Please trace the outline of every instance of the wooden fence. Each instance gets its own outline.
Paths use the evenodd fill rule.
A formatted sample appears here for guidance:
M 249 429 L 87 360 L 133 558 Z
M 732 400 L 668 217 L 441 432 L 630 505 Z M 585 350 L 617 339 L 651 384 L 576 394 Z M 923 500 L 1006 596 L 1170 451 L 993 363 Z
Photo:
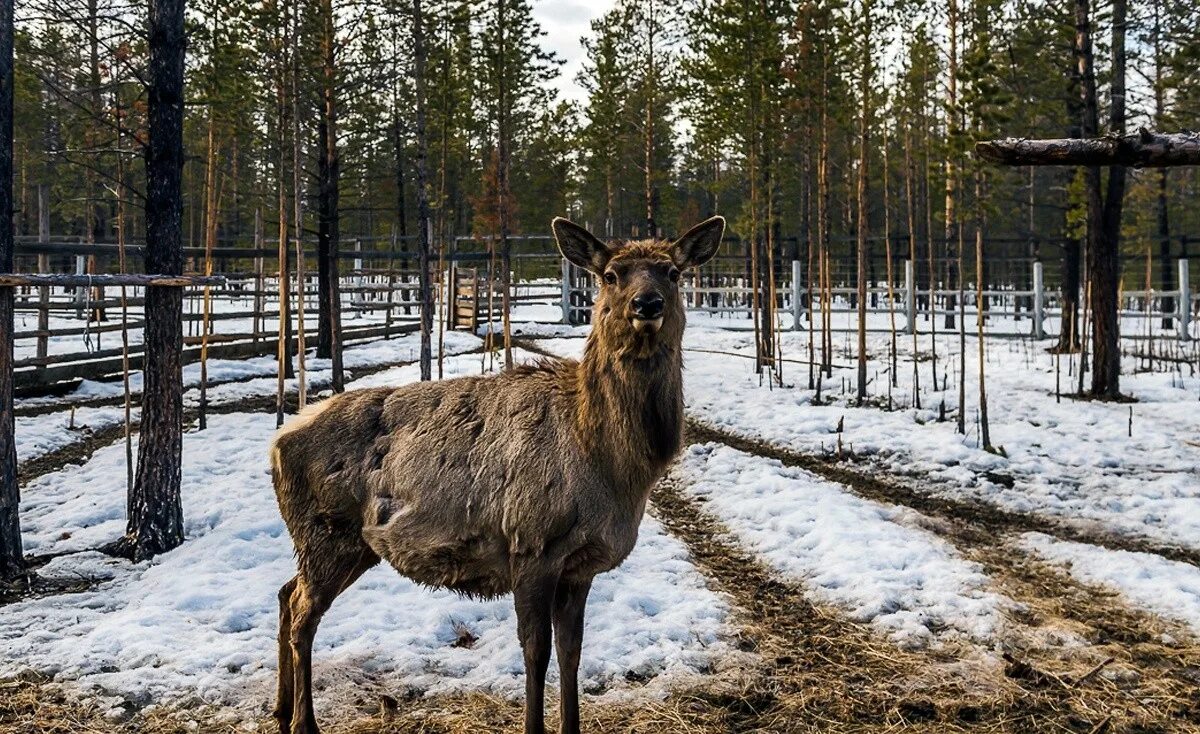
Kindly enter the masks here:
M 119 333 L 123 322 L 130 333 L 130 369 L 140 368 L 143 287 L 127 286 L 125 317 L 114 287 L 41 284 L 17 286 L 15 387 L 22 392 L 115 376 L 123 368 Z M 221 247 L 213 249 L 214 274 L 223 278 L 221 286 L 209 286 L 208 357 L 233 359 L 277 354 L 280 305 L 278 247 L 262 240 L 257 248 Z M 344 241 L 340 250 L 340 287 L 344 345 L 417 330 L 419 317 L 419 290 L 415 256 L 394 239 Z M 525 237 L 513 257 L 513 307 L 542 306 L 531 318 L 574 324 L 588 323 L 595 290 L 593 276 L 559 259 L 550 237 Z M 497 260 L 472 239 L 458 238 L 433 273 L 437 301 L 448 328 L 476 329 L 499 320 L 502 298 Z M 932 290 L 921 278 L 926 266 L 898 259 L 892 267 L 893 283 L 878 277 L 867 290 L 870 330 L 888 330 L 893 313 L 899 330 L 921 329 L 921 319 L 957 319 L 962 311 L 973 326 L 976 312 L 974 285 L 966 287 L 960 304 L 958 290 L 939 283 Z M 1061 299 L 1057 289 L 1047 286 L 1043 264 L 1029 263 L 1027 281 L 1021 282 L 1022 268 L 1005 268 L 1003 280 L 987 284 L 982 300 L 989 336 L 1044 336 L 1053 328 Z M 743 254 L 725 251 L 712 262 L 686 278 L 683 287 L 688 309 L 732 328 L 748 328 L 754 296 Z M 1177 260 L 1175 290 L 1127 290 L 1121 295 L 1126 337 L 1175 335 L 1182 339 L 1195 338 L 1198 294 L 1190 288 L 1188 260 Z M 17 244 L 18 270 L 86 277 L 115 273 L 119 250 L 117 245 L 22 239 Z M 775 261 L 775 306 L 787 329 L 807 329 L 808 298 L 806 261 Z M 318 317 L 316 252 L 306 248 L 303 284 L 296 283 L 297 253 L 290 251 L 286 270 L 292 323 L 283 335 L 295 350 L 296 299 L 302 292 L 308 346 L 314 344 Z M 184 364 L 199 360 L 202 337 L 204 286 L 184 286 Z M 833 329 L 853 330 L 857 293 L 848 277 L 837 276 L 832 291 Z M 203 249 L 184 248 L 191 272 L 202 270 Z M 141 246 L 126 247 L 127 262 L 141 263 Z M 878 265 L 879 276 L 886 274 L 886 261 Z
M 938 318 L 945 324 L 964 317 L 974 326 L 981 304 L 989 336 L 1045 338 L 1049 333 L 1048 322 L 1061 317 L 1061 292 L 1046 286 L 1042 262 L 1031 263 L 1029 283 L 986 284 L 978 304 L 974 283 L 965 283 L 963 291 L 940 284 L 932 289 L 918 287 L 917 267 L 905 259 L 896 270 L 897 283 L 873 281 L 867 289 L 868 331 L 880 332 L 891 329 L 875 317 L 896 315 L 898 330 L 908 333 L 920 328 L 920 319 Z M 1131 325 L 1122 333 L 1125 338 L 1163 337 L 1165 331 L 1181 340 L 1196 339 L 1200 294 L 1190 288 L 1189 260 L 1177 260 L 1176 290 L 1123 290 L 1120 317 Z M 689 310 L 728 319 L 728 328 L 750 328 L 754 290 L 748 277 L 719 262 L 684 276 L 682 290 Z M 792 261 L 785 274 L 775 279 L 775 305 L 778 314 L 788 316 L 787 329 L 805 330 L 809 301 L 804 261 Z M 563 260 L 560 303 L 563 323 L 587 324 L 596 290 L 594 276 Z M 845 332 L 857 329 L 857 288 L 845 281 L 829 289 L 832 297 L 831 313 L 847 317 L 833 320 L 833 331 Z M 819 310 L 819 293 L 812 307 Z M 1155 321 L 1160 328 L 1150 328 Z

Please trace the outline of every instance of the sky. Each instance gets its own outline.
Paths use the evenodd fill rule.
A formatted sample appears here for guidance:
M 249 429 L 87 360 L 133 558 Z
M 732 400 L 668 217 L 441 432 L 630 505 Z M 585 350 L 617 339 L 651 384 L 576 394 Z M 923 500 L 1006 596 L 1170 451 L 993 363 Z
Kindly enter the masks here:
M 604 13 L 614 5 L 614 0 L 533 0 L 533 14 L 547 35 L 541 40 L 545 48 L 552 51 L 564 62 L 560 69 L 560 74 L 553 84 L 560 94 L 560 98 L 582 102 L 586 100 L 586 94 L 575 80 L 583 65 L 584 53 L 580 38 L 590 33 L 590 21 Z

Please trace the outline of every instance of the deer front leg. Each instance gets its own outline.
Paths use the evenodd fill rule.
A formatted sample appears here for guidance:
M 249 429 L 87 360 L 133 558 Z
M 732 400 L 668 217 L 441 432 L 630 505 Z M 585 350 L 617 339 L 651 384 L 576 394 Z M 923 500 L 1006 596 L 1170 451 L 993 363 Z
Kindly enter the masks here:
M 551 636 L 552 612 L 557 575 L 539 569 L 524 569 L 514 574 L 514 603 L 517 616 L 519 640 L 523 649 L 526 674 L 525 734 L 544 734 L 544 702 L 545 680 L 551 652 Z
M 560 710 L 561 734 L 579 734 L 580 728 L 578 690 L 578 669 L 580 661 L 586 603 L 592 580 L 588 579 L 580 581 L 560 580 L 555 593 L 553 620 L 555 642 L 560 673 Z

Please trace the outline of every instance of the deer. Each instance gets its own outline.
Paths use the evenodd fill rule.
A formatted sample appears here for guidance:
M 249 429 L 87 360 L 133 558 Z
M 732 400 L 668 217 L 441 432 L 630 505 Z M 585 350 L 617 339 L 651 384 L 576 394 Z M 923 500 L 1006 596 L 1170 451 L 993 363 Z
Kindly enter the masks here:
M 307 407 L 275 433 L 270 448 L 272 478 L 280 511 L 295 548 L 297 574 L 279 589 L 278 684 L 275 717 L 281 734 L 319 733 L 313 705 L 311 655 L 318 624 L 337 596 L 382 560 L 417 583 L 484 599 L 512 593 L 525 671 L 524 733 L 545 732 L 545 684 L 553 639 L 560 675 L 560 732 L 579 734 L 578 677 L 587 600 L 594 576 L 618 567 L 633 550 L 651 489 L 681 451 L 683 424 L 682 347 L 685 313 L 679 285 L 682 271 L 702 265 L 717 253 L 726 223 L 717 215 L 693 227 L 676 241 L 650 240 L 605 243 L 568 219 L 556 218 L 551 227 L 563 258 L 597 275 L 599 288 L 583 356 L 579 361 L 548 359 L 489 375 L 348 391 Z

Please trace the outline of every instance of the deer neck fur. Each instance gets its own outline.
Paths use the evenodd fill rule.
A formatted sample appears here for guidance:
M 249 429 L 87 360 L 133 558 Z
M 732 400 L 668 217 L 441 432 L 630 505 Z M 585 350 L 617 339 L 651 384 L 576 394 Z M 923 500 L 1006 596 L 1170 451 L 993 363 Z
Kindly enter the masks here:
M 681 329 L 671 334 L 659 334 L 652 344 L 636 344 L 610 349 L 602 324 L 597 324 L 588 339 L 583 358 L 576 368 L 577 431 L 581 444 L 597 466 L 607 473 L 615 486 L 637 493 L 646 493 L 678 453 L 682 441 L 683 415 Z

